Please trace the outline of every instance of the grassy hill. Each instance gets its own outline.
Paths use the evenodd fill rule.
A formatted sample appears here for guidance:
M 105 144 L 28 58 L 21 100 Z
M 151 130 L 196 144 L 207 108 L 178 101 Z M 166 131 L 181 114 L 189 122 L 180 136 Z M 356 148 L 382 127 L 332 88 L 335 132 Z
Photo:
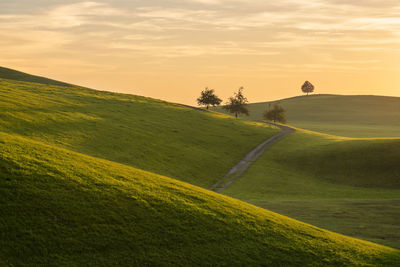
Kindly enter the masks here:
M 11 134 L 0 133 L 0 235 L 0 264 L 14 266 L 69 266 L 154 265 L 264 265 L 309 266 L 330 265 L 375 266 L 380 265 L 393 266 L 400 261 L 400 251 L 386 247 L 332 233 L 203 189 L 124 165 L 88 156 Z
M 0 82 L 0 265 L 19 266 L 44 266 L 179 265 L 256 265 L 313 266 L 326 265 L 395 266 L 400 260 L 400 254 L 398 250 L 329 232 L 251 205 L 165 176 L 207 187 L 218 179 L 251 149 L 278 131 L 261 124 L 234 119 L 224 115 L 196 110 L 178 105 L 143 97 L 103 92 L 77 87 L 14 80 L 4 75 Z M 383 189 L 387 197 L 397 192 Z
M 68 87 L 0 79 L 0 131 L 18 134 L 39 141 L 70 149 L 74 151 L 117 162 L 189 182 L 204 187 L 209 187 L 228 172 L 239 160 L 260 143 L 278 131 L 263 124 L 249 122 L 210 112 L 202 112 L 186 107 L 158 100 L 137 96 L 104 92 L 72 86 Z
M 223 193 L 291 217 L 340 233 L 400 248 L 400 194 L 400 139 L 362 139 L 342 138 L 299 130 L 278 143 L 269 150 L 238 180 Z
M 66 86 L 73 86 L 70 84 L 50 79 L 43 77 L 32 75 L 22 72 L 0 66 L 0 78 L 14 80 L 19 81 L 32 82 L 51 85 Z
M 301 128 L 319 132 L 348 137 L 400 137 L 400 97 L 371 96 L 316 95 L 314 95 L 290 98 L 277 101 L 287 110 L 288 124 Z M 268 107 L 270 102 L 256 103 L 249 105 L 250 115 L 249 119 L 257 121 L 262 120 L 262 114 Z M 223 111 L 220 107 L 217 111 Z

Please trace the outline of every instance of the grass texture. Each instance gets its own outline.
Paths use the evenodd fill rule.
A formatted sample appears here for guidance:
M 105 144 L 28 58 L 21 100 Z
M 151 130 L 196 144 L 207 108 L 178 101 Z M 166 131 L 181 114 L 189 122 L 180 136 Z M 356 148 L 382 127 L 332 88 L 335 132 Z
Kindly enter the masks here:
M 282 140 L 265 153 L 243 176 L 224 192 L 225 194 L 321 227 L 348 235 L 400 248 L 400 227 L 397 223 L 400 219 L 400 156 L 400 139 L 393 138 L 381 139 L 362 139 L 342 138 L 299 130 Z
M 256 265 L 315 266 L 330 265 L 375 266 L 379 265 L 394 266 L 400 259 L 400 252 L 394 249 L 329 232 L 225 196 L 181 182 L 124 165 L 88 156 L 9 134 L 0 133 L 0 148 L 2 152 L 0 159 L 0 258 L 3 264 L 13 266 L 63 266 L 158 265 Z

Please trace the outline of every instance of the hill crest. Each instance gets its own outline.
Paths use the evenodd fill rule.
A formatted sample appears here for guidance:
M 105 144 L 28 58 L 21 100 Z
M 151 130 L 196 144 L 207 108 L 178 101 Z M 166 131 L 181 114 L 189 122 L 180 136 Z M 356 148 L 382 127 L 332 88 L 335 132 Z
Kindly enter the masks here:
M 16 80 L 17 81 L 31 82 L 44 84 L 62 86 L 67 86 L 69 87 L 74 85 L 71 85 L 71 84 L 39 76 L 33 75 L 19 71 L 12 69 L 0 66 L 0 79 Z

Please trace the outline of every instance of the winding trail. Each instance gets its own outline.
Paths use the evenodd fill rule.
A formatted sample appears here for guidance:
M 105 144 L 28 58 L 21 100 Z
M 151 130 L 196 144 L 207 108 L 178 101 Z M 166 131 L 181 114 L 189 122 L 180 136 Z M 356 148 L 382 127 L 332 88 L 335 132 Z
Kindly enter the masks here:
M 245 172 L 250 166 L 254 162 L 270 147 L 284 137 L 294 132 L 295 130 L 287 126 L 280 125 L 269 123 L 274 126 L 278 127 L 283 131 L 271 137 L 262 143 L 245 156 L 245 158 L 243 159 L 228 172 L 225 177 L 221 179 L 210 188 L 210 190 L 220 193 L 229 186 Z

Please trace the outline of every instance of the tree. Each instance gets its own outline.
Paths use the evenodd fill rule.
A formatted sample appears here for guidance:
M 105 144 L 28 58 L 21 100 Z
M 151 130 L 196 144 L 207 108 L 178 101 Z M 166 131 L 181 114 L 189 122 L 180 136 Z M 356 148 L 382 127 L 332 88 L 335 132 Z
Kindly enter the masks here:
M 302 86 L 301 88 L 304 93 L 307 93 L 307 97 L 308 95 L 308 94 L 313 92 L 314 91 L 314 87 L 309 81 L 305 81 L 305 82 Z
M 223 101 L 215 95 L 214 90 L 215 89 L 209 89 L 207 86 L 201 93 L 201 95 L 197 100 L 198 105 L 205 105 L 208 110 L 211 104 L 213 107 L 220 104 Z
M 242 92 L 244 88 L 240 87 L 237 93 L 234 94 L 234 96 L 230 97 L 223 108 L 229 112 L 234 113 L 236 118 L 237 118 L 239 114 L 244 114 L 248 116 L 249 115 L 249 111 L 247 107 L 247 105 L 248 101 L 246 97 L 244 97 L 243 92 Z
M 282 123 L 286 123 L 287 121 L 286 115 L 286 111 L 283 107 L 278 104 L 274 104 L 273 108 L 264 112 L 263 116 L 265 120 L 273 121 L 274 123 L 278 122 Z

